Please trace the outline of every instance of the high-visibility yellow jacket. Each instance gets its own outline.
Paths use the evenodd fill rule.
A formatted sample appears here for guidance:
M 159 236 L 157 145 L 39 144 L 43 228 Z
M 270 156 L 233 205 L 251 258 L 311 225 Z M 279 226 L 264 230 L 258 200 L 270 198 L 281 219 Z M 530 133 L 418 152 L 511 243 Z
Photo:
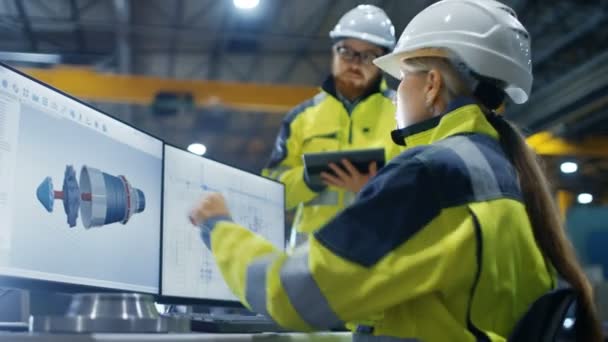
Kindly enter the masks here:
M 400 148 L 391 141 L 390 133 L 395 127 L 395 107 L 391 99 L 395 92 L 387 88 L 385 82 L 380 81 L 352 107 L 339 100 L 332 76 L 324 82 L 321 92 L 313 98 L 299 105 L 286 115 L 269 162 L 261 174 L 282 182 L 286 187 L 286 205 L 288 209 L 298 208 L 294 221 L 294 227 L 298 232 L 311 233 L 326 223 L 355 198 L 355 194 L 332 187 L 316 188 L 307 184 L 304 178 L 304 170 L 302 156 L 306 153 L 384 147 L 387 160 L 399 154 Z
M 287 255 L 257 235 L 225 218 L 216 218 L 207 222 L 211 250 L 228 285 L 248 308 L 267 315 L 283 326 L 303 331 L 335 327 L 343 322 L 360 321 L 381 312 L 383 316 L 372 326 L 358 331 L 367 333 L 366 340 L 380 337 L 417 338 L 423 341 L 504 341 L 518 320 L 534 300 L 555 286 L 555 271 L 545 261 L 535 241 L 514 168 L 499 145 L 497 133 L 476 104 L 451 104 L 452 110 L 440 117 L 409 127 L 405 141 L 409 148 L 386 166 L 361 191 L 355 202 L 313 235 L 307 244 Z

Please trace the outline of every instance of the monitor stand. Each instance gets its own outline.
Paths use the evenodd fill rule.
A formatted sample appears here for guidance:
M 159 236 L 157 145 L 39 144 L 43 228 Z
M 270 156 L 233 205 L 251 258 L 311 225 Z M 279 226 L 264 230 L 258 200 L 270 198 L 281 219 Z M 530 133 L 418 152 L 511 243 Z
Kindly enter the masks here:
M 30 331 L 46 333 L 154 333 L 189 332 L 189 321 L 172 317 L 160 316 L 154 304 L 154 296 L 132 293 L 83 293 L 71 295 L 59 295 L 59 297 L 68 298 L 69 304 L 66 310 L 58 313 L 55 305 L 45 314 L 41 314 L 39 310 L 33 311 L 30 320 Z M 44 303 L 43 307 L 49 305 Z
M 23 290 L 8 288 L 0 288 L 0 331 L 28 331 L 29 306 L 29 293 Z

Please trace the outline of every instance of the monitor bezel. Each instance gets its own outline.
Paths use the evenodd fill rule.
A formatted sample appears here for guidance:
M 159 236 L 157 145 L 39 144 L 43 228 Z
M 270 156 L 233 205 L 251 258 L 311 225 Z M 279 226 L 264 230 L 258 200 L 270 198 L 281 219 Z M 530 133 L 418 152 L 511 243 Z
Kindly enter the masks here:
M 160 293 L 160 282 L 156 292 L 151 292 L 137 291 L 130 289 L 89 285 L 26 277 L 0 274 L 0 284 L 3 286 L 28 290 L 36 290 L 52 292 L 67 293 L 100 292 L 119 292 L 138 293 L 152 295 L 157 299 Z M 128 126 L 159 141 L 162 149 L 161 158 L 161 178 L 160 205 L 161 207 L 159 233 L 160 238 L 162 238 L 162 216 L 164 180 L 164 147 L 165 141 L 159 137 L 146 131 L 136 127 L 129 123 L 117 117 L 97 108 L 90 104 L 52 86 L 46 83 L 34 78 L 19 70 L 0 61 L 0 66 L 23 77 L 87 107 L 99 113 Z M 162 260 L 159 252 L 158 259 L 159 269 Z M 159 245 L 162 253 L 162 239 Z
M 163 240 L 165 227 L 164 222 L 164 215 L 163 218 L 161 236 L 161 256 L 159 278 L 159 294 L 157 298 L 157 302 L 163 304 L 190 305 L 198 305 L 224 307 L 234 307 L 241 308 L 245 306 L 238 300 L 222 300 L 218 299 L 194 297 L 167 295 L 163 295 L 163 287 L 162 283 L 163 273 L 163 257 L 164 245 Z M 198 157 L 212 161 L 232 168 L 251 175 L 265 179 L 274 183 L 280 184 L 283 190 L 283 221 L 285 223 L 286 213 L 286 188 L 284 184 L 276 180 L 269 178 L 260 175 L 237 167 L 228 163 L 218 161 L 213 158 L 205 156 L 198 156 Z M 196 155 L 178 146 L 165 142 L 163 149 L 163 156 L 165 156 L 166 148 L 168 146 L 196 156 Z M 165 164 L 163 161 L 163 197 L 161 202 L 163 206 L 162 211 L 164 214 L 164 184 Z M 283 233 L 283 252 L 287 244 L 285 227 L 284 223 L 282 235 Z

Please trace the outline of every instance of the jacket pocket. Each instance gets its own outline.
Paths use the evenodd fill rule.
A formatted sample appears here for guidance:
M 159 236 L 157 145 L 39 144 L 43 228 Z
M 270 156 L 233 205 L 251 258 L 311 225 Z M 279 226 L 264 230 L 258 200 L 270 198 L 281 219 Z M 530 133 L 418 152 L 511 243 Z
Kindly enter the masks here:
M 338 150 L 339 147 L 338 132 L 331 132 L 331 133 L 312 135 L 304 138 L 302 145 L 302 151 L 305 153 L 318 152 L 333 151 Z

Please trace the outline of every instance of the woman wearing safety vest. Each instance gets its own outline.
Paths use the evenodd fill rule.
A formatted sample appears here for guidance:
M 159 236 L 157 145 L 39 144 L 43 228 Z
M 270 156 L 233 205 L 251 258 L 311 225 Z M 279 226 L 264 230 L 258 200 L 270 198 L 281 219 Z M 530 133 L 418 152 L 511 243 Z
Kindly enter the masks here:
M 192 212 L 191 218 L 201 229 L 204 241 L 212 251 L 227 283 L 241 301 L 252 310 L 269 316 L 282 326 L 303 331 L 336 327 L 345 322 L 363 320 L 376 312 L 383 312 L 382 319 L 370 327 L 358 327 L 353 339 L 370 340 L 388 338 L 392 341 L 410 338 L 427 341 L 505 341 L 518 321 L 536 299 L 556 287 L 558 277 L 569 283 L 578 294 L 576 331 L 579 341 L 601 341 L 601 331 L 593 308 L 591 288 L 565 236 L 545 178 L 534 154 L 514 127 L 493 112 L 507 97 L 517 104 L 528 101 L 532 83 L 529 35 L 511 8 L 493 0 L 444 0 L 430 6 L 417 15 L 404 30 L 393 53 L 375 60 L 378 66 L 401 81 L 398 91 L 397 118 L 399 128 L 391 136 L 397 144 L 406 144 L 409 148 L 386 166 L 362 189 L 354 203 L 314 234 L 306 244 L 287 255 L 262 238 L 234 223 L 221 195 L 213 194 L 202 200 Z

